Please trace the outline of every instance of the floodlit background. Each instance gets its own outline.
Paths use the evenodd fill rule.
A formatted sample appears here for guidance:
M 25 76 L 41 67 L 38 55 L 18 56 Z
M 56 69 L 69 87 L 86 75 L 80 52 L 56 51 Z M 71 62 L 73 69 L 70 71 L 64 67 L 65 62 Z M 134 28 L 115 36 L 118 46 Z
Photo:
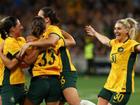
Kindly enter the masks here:
M 85 38 L 86 34 L 84 28 L 85 25 L 92 25 L 99 32 L 109 37 L 110 38 L 114 38 L 113 32 L 113 28 L 116 20 L 120 19 L 121 18 L 132 17 L 136 19 L 136 20 L 140 22 L 140 0 L 0 0 L 0 19 L 6 16 L 12 15 L 13 16 L 17 16 L 21 21 L 24 27 L 23 34 L 25 36 L 29 34 L 30 34 L 30 26 L 32 18 L 38 14 L 36 13 L 40 10 L 39 9 L 45 6 L 50 6 L 54 8 L 55 9 L 60 20 L 60 27 L 70 33 L 75 39 L 77 43 L 77 45 L 70 49 L 72 55 L 73 61 L 79 73 L 80 78 L 78 80 L 78 86 L 79 92 L 81 97 L 84 98 L 88 99 L 94 102 L 97 102 L 97 93 L 99 92 L 103 85 L 106 79 L 109 72 L 110 64 L 109 57 L 109 53 L 110 49 L 104 46 L 96 39 L 92 39 L 92 40 L 86 37 Z M 140 102 L 137 97 L 140 97 L 140 80 L 139 76 L 140 70 L 140 56 L 138 60 L 137 59 L 136 74 L 138 75 L 136 78 L 136 93 L 132 96 L 128 105 L 139 105 L 138 102 Z M 94 59 L 93 67 L 91 67 L 91 71 L 90 73 L 86 73 L 88 68 L 86 55 L 89 53 L 85 51 L 86 46 L 88 42 L 92 43 L 93 49 L 91 47 L 91 52 L 88 52 L 94 54 L 90 59 Z

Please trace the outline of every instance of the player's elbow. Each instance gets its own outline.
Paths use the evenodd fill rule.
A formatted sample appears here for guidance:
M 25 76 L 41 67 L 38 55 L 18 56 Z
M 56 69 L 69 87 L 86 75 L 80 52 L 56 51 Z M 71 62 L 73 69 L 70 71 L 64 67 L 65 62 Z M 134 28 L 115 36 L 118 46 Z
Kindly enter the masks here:
M 72 46 L 76 45 L 76 42 L 74 41 L 70 42 L 69 43 L 67 46 Z
M 75 40 L 66 40 L 65 38 L 65 46 L 67 46 L 67 47 L 76 45 L 76 44 Z
M 76 41 L 74 39 L 72 42 L 73 47 L 75 44 L 76 46 Z

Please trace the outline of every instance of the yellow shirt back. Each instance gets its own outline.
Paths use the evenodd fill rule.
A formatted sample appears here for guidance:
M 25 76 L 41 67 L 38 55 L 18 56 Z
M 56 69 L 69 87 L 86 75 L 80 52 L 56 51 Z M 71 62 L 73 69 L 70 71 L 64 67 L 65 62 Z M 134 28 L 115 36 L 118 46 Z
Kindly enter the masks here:
M 110 41 L 110 44 L 112 47 L 110 55 L 111 65 L 111 70 L 109 76 L 107 80 L 107 82 L 106 82 L 104 87 L 109 90 L 116 92 L 133 92 L 134 90 L 134 68 L 135 62 L 137 55 L 138 54 L 134 51 L 134 47 L 139 44 L 139 43 L 133 40 L 129 39 L 125 42 L 123 43 L 119 43 L 118 40 L 114 39 Z
M 60 75 L 60 70 L 62 69 L 61 66 L 60 54 L 59 49 L 60 47 L 64 46 L 64 41 L 61 31 L 57 26 L 51 25 L 46 29 L 46 31 L 43 35 L 44 38 L 49 38 L 47 37 L 51 34 L 55 34 L 59 36 L 60 38 L 56 44 L 56 46 L 54 47 L 50 47 L 46 48 L 46 51 L 45 51 L 39 55 L 36 61 L 32 70 L 33 76 L 46 75 Z
M 0 87 L 2 85 L 3 77 L 4 64 L 3 63 L 0 57 Z M 0 36 L 0 44 L 1 44 L 3 40 Z
M 61 55 L 62 69 L 63 73 L 65 71 L 76 71 L 76 69 L 72 62 L 69 50 L 67 50 L 69 49 L 65 47 L 61 47 L 60 50 Z
M 6 55 L 9 59 L 13 59 L 18 52 L 19 52 L 21 48 L 26 42 L 24 38 L 22 37 L 20 37 L 16 39 L 11 37 L 9 37 L 5 39 L 5 42 L 3 51 L 4 55 Z M 18 65 L 14 70 L 9 70 L 9 69 L 5 67 L 4 69 L 4 73 L 3 77 L 4 79 L 3 84 L 7 82 L 10 82 L 10 84 L 17 84 L 24 83 L 25 79 L 24 81 L 24 74 L 22 70 Z M 8 80 L 10 77 L 10 81 Z

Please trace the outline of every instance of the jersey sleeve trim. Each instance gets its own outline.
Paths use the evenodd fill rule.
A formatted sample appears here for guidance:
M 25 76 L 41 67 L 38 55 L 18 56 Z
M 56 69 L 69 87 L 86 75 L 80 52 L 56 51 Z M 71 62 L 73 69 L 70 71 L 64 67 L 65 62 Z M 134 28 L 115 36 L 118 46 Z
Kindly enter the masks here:
M 16 56 L 19 52 L 20 51 L 16 52 L 13 56 L 12 54 L 8 52 L 8 54 L 6 56 L 11 60 L 14 58 L 18 59 L 17 58 Z
M 134 47 L 134 52 L 138 53 L 136 49 L 137 46 L 140 45 L 140 42 L 138 45 L 137 43 Z
M 54 34 L 58 36 L 60 38 L 64 38 L 62 37 L 58 34 L 53 32 L 48 35 L 53 34 Z
M 64 45 L 65 46 L 66 45 L 65 42 L 64 38 L 62 37 L 58 34 L 53 32 L 54 33 L 51 33 L 48 35 L 53 34 L 54 34 L 58 36 L 60 38 L 58 39 L 63 39 Z
M 112 40 L 109 41 L 109 46 L 112 46 L 111 43 Z

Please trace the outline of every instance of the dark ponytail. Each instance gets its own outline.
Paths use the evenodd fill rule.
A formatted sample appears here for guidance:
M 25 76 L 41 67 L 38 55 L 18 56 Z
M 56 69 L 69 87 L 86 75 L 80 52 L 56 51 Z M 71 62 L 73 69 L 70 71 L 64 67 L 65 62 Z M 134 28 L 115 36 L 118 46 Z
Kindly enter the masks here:
M 42 10 L 44 14 L 44 17 L 49 17 L 51 21 L 52 24 L 56 24 L 59 23 L 59 20 L 56 14 L 56 13 L 52 8 L 48 7 L 44 7 L 40 10 Z
M 5 39 L 7 35 L 7 34 L 4 28 L 3 22 L 0 22 L 0 34 L 1 36 L 0 37 L 3 39 Z
M 8 38 L 8 36 L 10 32 L 10 30 L 11 28 L 16 26 L 17 22 L 17 18 L 16 18 L 12 16 L 7 16 L 9 17 L 6 17 L 0 21 L 0 30 L 1 36 L 4 40 L 7 36 Z

